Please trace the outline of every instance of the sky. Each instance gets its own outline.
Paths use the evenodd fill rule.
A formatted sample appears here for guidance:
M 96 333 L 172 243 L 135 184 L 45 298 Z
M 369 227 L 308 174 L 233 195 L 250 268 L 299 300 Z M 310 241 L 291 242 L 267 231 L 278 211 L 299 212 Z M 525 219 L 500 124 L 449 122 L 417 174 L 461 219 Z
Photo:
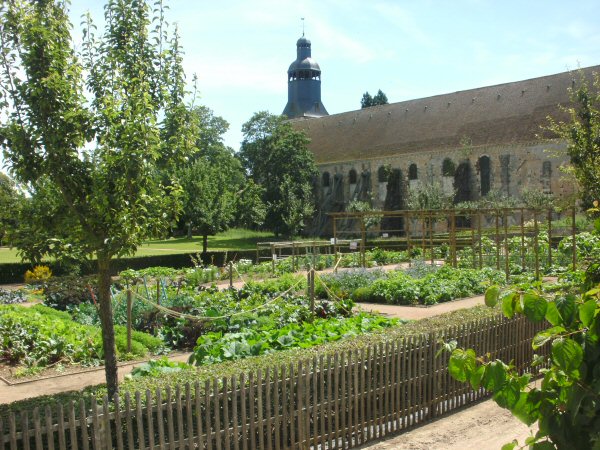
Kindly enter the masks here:
M 312 56 L 320 65 L 322 72 L 322 101 L 330 114 L 359 109 L 361 96 L 367 91 L 374 95 L 380 88 L 387 96 L 390 103 L 536 77 L 600 64 L 600 0 L 581 0 L 570 2 L 563 0 L 451 0 L 388 0 L 170 0 L 166 19 L 179 27 L 184 54 L 184 67 L 191 85 L 192 74 L 197 74 L 200 102 L 230 122 L 230 130 L 225 136 L 225 143 L 237 150 L 242 139 L 241 127 L 255 112 L 263 110 L 280 115 L 287 102 L 287 68 L 296 58 L 296 41 L 302 34 L 302 17 L 306 36 L 312 43 Z M 102 2 L 98 0 L 72 0 L 71 15 L 77 41 L 82 14 L 88 9 L 97 22 L 102 22 Z

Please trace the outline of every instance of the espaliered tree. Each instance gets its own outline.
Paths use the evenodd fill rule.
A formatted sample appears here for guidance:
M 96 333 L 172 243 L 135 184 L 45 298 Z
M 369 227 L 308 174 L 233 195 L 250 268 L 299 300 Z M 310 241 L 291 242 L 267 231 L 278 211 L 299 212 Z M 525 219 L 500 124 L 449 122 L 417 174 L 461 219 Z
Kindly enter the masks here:
M 171 165 L 186 157 L 193 147 L 185 142 L 189 134 L 184 120 L 173 120 L 174 114 L 182 114 L 182 96 L 172 96 L 172 80 L 163 73 L 180 73 L 177 45 L 168 45 L 162 15 L 162 0 L 151 6 L 147 1 L 130 2 L 109 0 L 105 7 L 105 31 L 98 36 L 89 15 L 85 22 L 82 52 L 79 56 L 74 49 L 66 2 L 56 0 L 34 1 L 3 2 L 0 11 L 2 122 L 0 126 L 0 142 L 15 178 L 29 187 L 33 199 L 50 195 L 55 206 L 46 212 L 42 207 L 29 225 L 32 235 L 44 240 L 40 246 L 42 252 L 60 258 L 66 253 L 73 253 L 97 260 L 100 313 L 107 385 L 110 396 L 118 391 L 117 366 L 110 290 L 112 258 L 133 253 L 142 241 L 167 227 L 178 210 L 181 191 L 174 179 L 165 184 L 165 173 L 172 173 Z M 178 136 L 170 141 L 171 158 L 162 158 L 161 130 L 168 126 L 170 136 Z M 158 17 L 150 17 L 154 7 Z

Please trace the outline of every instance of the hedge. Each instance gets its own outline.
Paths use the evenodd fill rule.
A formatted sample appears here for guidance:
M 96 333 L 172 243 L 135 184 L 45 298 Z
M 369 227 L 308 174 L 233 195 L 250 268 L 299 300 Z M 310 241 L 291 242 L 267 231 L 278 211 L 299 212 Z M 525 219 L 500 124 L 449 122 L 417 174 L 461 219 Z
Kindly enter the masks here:
M 113 275 L 127 269 L 132 269 L 137 270 L 155 266 L 160 266 L 177 268 L 192 267 L 192 257 L 196 258 L 198 253 L 182 253 L 180 254 L 171 254 L 124 258 L 120 258 L 113 260 Z M 246 259 L 256 260 L 256 250 L 241 250 L 237 251 L 210 251 L 200 256 L 205 264 L 213 264 L 219 266 L 223 266 L 228 262 L 233 260 Z M 31 270 L 33 266 L 31 263 L 2 263 L 0 266 L 0 284 L 22 283 L 24 279 L 24 275 L 27 270 Z M 53 274 L 59 276 L 69 274 L 69 269 L 56 262 L 44 262 L 43 264 L 49 266 Z M 88 275 L 96 273 L 96 266 L 94 261 L 86 261 L 80 265 L 80 275 Z

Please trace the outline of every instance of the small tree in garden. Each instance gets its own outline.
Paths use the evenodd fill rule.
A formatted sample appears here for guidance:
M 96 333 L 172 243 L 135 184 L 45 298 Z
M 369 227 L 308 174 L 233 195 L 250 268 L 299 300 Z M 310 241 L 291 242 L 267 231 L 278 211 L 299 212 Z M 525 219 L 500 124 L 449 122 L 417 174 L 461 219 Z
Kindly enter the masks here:
M 5 174 L 0 172 L 0 245 L 4 244 L 9 233 L 16 228 L 18 214 L 22 207 L 25 200 L 22 194 L 17 188 L 13 180 Z
M 266 207 L 264 227 L 279 235 L 290 236 L 301 229 L 307 219 L 311 217 L 314 211 L 314 197 L 311 187 L 315 178 L 318 174 L 314 160 L 314 156 L 308 149 L 308 139 L 303 132 L 294 130 L 289 122 L 282 116 L 277 116 L 264 111 L 254 114 L 250 120 L 243 125 L 242 130 L 244 137 L 240 151 L 240 157 L 244 167 L 253 181 L 264 189 L 262 200 Z
M 93 23 L 87 17 L 81 58 L 74 51 L 65 1 L 41 1 L 4 2 L 0 8 L 1 75 L 0 86 L 4 119 L 0 126 L 0 142 L 16 179 L 29 187 L 35 212 L 28 225 L 32 239 L 38 241 L 38 253 L 56 256 L 96 257 L 98 269 L 100 313 L 107 384 L 111 396 L 117 391 L 118 385 L 112 309 L 110 300 L 111 262 L 114 257 L 133 253 L 143 240 L 166 228 L 179 208 L 180 189 L 174 180 L 165 180 L 165 173 L 172 173 L 171 165 L 181 162 L 193 148 L 182 107 L 180 58 L 177 40 L 168 45 L 165 35 L 162 1 L 156 3 L 157 18 L 150 17 L 152 6 L 145 1 L 129 2 L 109 1 L 105 8 L 106 30 L 97 38 Z M 163 158 L 161 134 L 169 139 L 170 158 Z
M 475 390 L 481 386 L 492 392 L 494 400 L 502 407 L 509 409 L 515 416 L 528 425 L 538 422 L 539 431 L 524 442 L 536 449 L 600 449 L 600 286 L 581 294 L 561 293 L 551 297 L 537 290 L 520 291 L 513 289 L 501 293 L 499 287 L 493 286 L 486 291 L 485 300 L 490 307 L 500 302 L 503 314 L 509 318 L 522 313 L 532 322 L 549 321 L 550 327 L 535 336 L 532 343 L 534 350 L 546 346 L 549 350 L 549 359 L 537 356 L 531 364 L 532 372 L 519 375 L 511 363 L 490 359 L 488 355 L 478 357 L 473 349 L 454 349 L 449 362 L 449 373 L 457 380 L 470 383 Z M 536 369 L 543 376 L 540 385 L 532 385 L 532 374 Z M 518 447 L 518 442 L 514 441 L 502 447 L 507 450 Z
M 243 184 L 243 174 L 240 162 L 228 148 L 220 148 L 217 154 L 214 148 L 212 156 L 204 155 L 197 159 L 191 164 L 180 171 L 180 177 L 184 192 L 183 213 L 182 218 L 188 226 L 188 238 L 192 237 L 192 228 L 196 228 L 203 237 L 203 253 L 207 252 L 207 237 L 228 229 L 234 219 L 237 205 L 237 195 Z
M 569 122 L 557 121 L 549 117 L 549 125 L 547 129 L 553 132 L 557 137 L 557 142 L 567 142 L 567 153 L 570 158 L 570 165 L 565 166 L 564 170 L 574 175 L 580 186 L 579 195 L 583 209 L 591 208 L 594 200 L 600 200 L 600 74 L 594 72 L 591 86 L 581 72 L 575 87 L 569 89 L 572 102 L 571 106 L 562 108 L 569 118 Z

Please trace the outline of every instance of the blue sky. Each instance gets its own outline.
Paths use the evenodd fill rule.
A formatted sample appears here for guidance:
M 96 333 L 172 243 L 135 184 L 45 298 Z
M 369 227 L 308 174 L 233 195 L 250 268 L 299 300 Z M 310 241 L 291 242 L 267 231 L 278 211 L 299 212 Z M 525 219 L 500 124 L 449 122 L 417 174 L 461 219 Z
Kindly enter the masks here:
M 296 56 L 295 42 L 302 33 L 301 17 L 305 18 L 306 37 L 312 41 L 312 55 L 322 68 L 322 100 L 330 114 L 359 109 L 361 96 L 366 90 L 373 94 L 382 89 L 393 102 L 535 77 L 600 64 L 600 0 L 494 1 L 490 0 L 412 1 L 324 0 L 246 0 L 170 0 L 167 19 L 179 25 L 184 53 L 184 65 L 190 81 L 193 72 L 199 76 L 200 101 L 230 122 L 231 127 L 225 139 L 227 144 L 237 150 L 242 139 L 241 126 L 255 111 L 264 110 L 280 114 L 287 103 L 286 69 Z M 97 0 L 73 0 L 71 8 L 75 30 L 79 29 L 80 15 L 88 8 L 99 21 L 102 17 L 102 8 Z

